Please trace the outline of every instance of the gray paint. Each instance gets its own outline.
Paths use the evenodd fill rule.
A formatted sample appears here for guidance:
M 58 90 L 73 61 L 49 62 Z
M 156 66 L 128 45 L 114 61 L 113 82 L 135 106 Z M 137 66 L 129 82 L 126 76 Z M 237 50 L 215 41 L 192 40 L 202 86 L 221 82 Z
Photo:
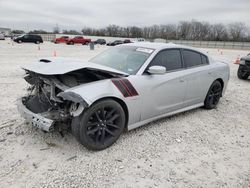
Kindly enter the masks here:
M 154 120 L 170 115 L 195 108 L 202 106 L 204 102 L 207 93 L 214 80 L 221 78 L 224 83 L 223 94 L 225 91 L 229 78 L 229 67 L 226 63 L 214 61 L 211 57 L 208 57 L 210 63 L 207 65 L 203 65 L 191 68 L 185 68 L 159 75 L 142 75 L 145 69 L 156 54 L 162 49 L 183 48 L 194 50 L 194 48 L 172 44 L 156 43 L 133 43 L 128 45 L 154 49 L 155 50 L 141 68 L 136 75 L 131 75 L 127 77 L 139 94 L 138 96 L 130 97 L 125 98 L 109 79 L 89 83 L 70 88 L 63 92 L 72 92 L 82 97 L 82 98 L 89 106 L 97 100 L 106 97 L 114 97 L 120 99 L 125 102 L 129 112 L 128 129 L 132 129 Z M 45 74 L 52 73 L 51 70 L 54 64 L 52 62 L 50 68 L 42 68 L 42 64 L 37 64 L 38 70 L 34 64 L 33 68 L 28 69 L 32 71 L 41 71 Z M 67 68 L 71 70 L 71 66 L 67 67 L 66 65 L 62 64 L 61 68 L 63 71 L 60 70 L 60 66 L 54 65 L 57 67 L 52 71 L 61 72 L 66 72 Z M 90 62 L 89 66 L 91 65 L 96 66 Z M 45 62 L 44 67 L 48 66 Z

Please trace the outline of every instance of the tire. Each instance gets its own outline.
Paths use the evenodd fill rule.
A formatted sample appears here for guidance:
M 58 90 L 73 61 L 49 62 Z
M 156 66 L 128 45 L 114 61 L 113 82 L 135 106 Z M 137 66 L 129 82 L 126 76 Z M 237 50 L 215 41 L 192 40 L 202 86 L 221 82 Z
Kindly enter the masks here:
M 207 109 L 212 109 L 216 108 L 216 107 L 219 102 L 220 98 L 222 95 L 222 91 L 223 89 L 221 83 L 217 80 L 215 81 L 214 81 L 210 87 L 205 99 L 204 103 L 204 107 Z
M 126 120 L 124 111 L 120 104 L 115 101 L 110 99 L 105 99 L 107 100 L 102 100 L 97 102 L 92 105 L 87 109 L 78 117 L 74 118 L 72 121 L 72 126 L 71 126 L 73 134 L 80 143 L 88 149 L 93 150 L 102 150 L 114 144 L 124 130 Z
M 70 42 L 70 45 L 74 45 L 74 42 Z
M 38 44 L 40 44 L 40 41 L 36 41 L 35 43 Z
M 250 75 L 243 70 L 244 68 L 244 66 L 240 65 L 239 66 L 237 73 L 238 78 L 241 79 L 246 80 L 249 76 Z
M 18 40 L 18 43 L 22 43 L 22 41 L 20 40 Z

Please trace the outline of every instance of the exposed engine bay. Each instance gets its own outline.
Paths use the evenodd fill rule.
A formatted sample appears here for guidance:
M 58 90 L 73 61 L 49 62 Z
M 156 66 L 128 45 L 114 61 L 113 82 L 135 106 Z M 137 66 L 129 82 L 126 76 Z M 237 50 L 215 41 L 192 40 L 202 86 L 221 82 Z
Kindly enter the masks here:
M 62 75 L 44 75 L 40 74 L 27 70 L 24 78 L 30 85 L 27 90 L 28 94 L 22 98 L 22 104 L 30 111 L 35 114 L 39 114 L 43 117 L 53 121 L 53 126 L 51 122 L 51 127 L 41 129 L 51 131 L 54 127 L 56 123 L 70 125 L 72 117 L 80 115 L 87 106 L 87 104 L 82 101 L 79 96 L 73 93 L 69 94 L 64 92 L 68 89 L 80 85 L 100 80 L 113 78 L 115 77 L 119 77 L 119 75 L 108 72 L 98 70 L 88 69 L 85 68 L 67 73 Z M 35 122 L 36 117 L 32 117 Z

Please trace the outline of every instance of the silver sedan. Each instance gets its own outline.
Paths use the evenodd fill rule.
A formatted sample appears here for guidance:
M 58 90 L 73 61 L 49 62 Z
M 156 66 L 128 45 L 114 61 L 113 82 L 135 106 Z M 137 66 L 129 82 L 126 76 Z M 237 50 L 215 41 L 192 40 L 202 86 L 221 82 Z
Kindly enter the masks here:
M 51 131 L 57 128 L 62 129 L 63 125 L 67 125 L 80 143 L 89 149 L 94 150 L 102 150 L 112 145 L 119 137 L 124 130 L 130 130 L 155 120 L 178 113 L 200 107 L 211 109 L 215 108 L 225 91 L 229 78 L 229 67 L 226 63 L 215 61 L 205 53 L 193 48 L 173 44 L 153 43 L 142 42 L 121 45 L 111 48 L 88 61 L 62 58 L 57 58 L 41 59 L 37 62 L 28 65 L 22 68 L 26 71 L 25 80 L 30 84 L 29 93 L 19 100 L 18 108 L 20 112 L 27 121 L 45 131 Z

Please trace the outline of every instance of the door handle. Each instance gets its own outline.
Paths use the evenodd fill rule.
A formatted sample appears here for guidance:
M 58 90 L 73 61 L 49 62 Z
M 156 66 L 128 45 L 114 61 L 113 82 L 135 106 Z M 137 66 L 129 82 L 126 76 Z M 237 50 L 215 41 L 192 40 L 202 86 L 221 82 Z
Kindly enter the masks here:
M 185 81 L 181 79 L 180 82 L 184 82 Z

